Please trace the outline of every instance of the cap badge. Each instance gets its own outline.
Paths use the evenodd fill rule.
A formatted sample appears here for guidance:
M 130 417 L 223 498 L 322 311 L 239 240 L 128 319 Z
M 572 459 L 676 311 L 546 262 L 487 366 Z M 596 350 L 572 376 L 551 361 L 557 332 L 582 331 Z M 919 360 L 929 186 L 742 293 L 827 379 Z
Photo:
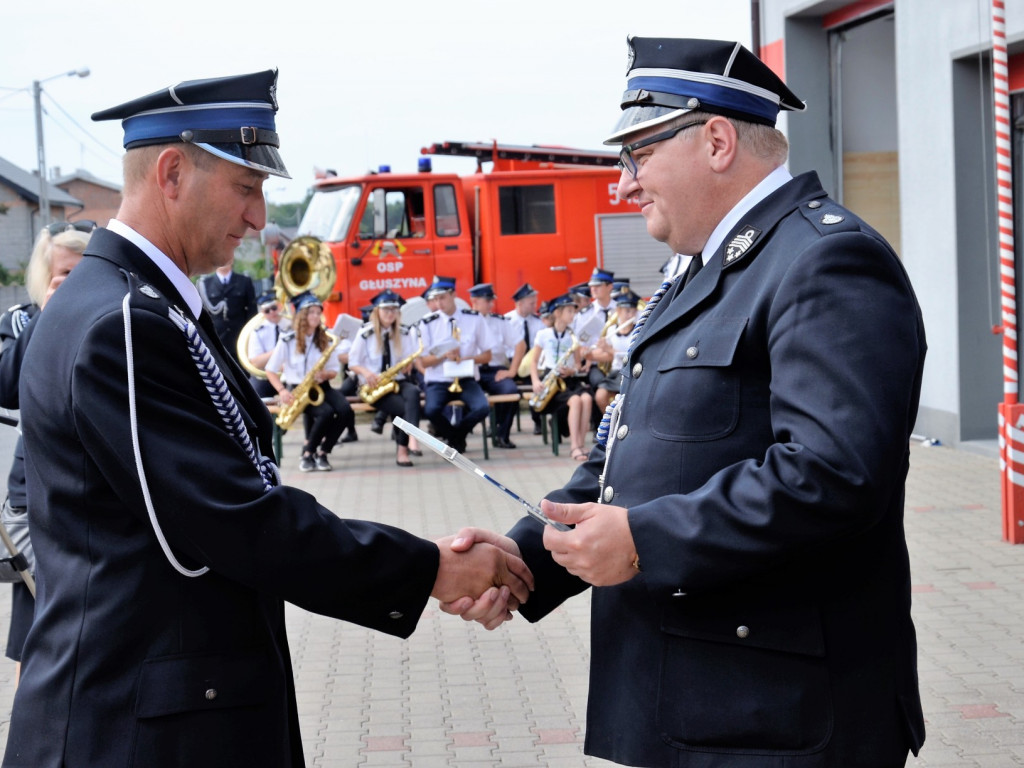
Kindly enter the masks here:
M 825 225 L 832 225 L 837 224 L 845 220 L 845 216 L 839 215 L 829 213 L 823 215 L 821 219 L 821 223 Z
M 750 249 L 762 234 L 761 230 L 748 225 L 745 225 L 742 229 L 728 244 L 725 249 L 723 266 L 726 266 L 738 260 Z
M 626 71 L 627 75 L 633 69 L 636 53 L 634 46 L 631 40 L 627 40 L 627 66 Z

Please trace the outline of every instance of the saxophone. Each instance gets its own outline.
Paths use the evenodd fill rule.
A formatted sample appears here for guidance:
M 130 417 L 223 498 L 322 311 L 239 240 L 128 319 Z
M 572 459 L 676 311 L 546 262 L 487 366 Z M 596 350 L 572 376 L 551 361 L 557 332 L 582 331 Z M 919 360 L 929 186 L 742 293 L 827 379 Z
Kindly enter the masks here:
M 423 352 L 423 342 L 421 337 L 418 350 L 387 369 L 379 375 L 377 386 L 371 389 L 369 384 L 364 384 L 358 388 L 358 395 L 364 403 L 371 405 L 387 394 L 398 392 L 399 386 L 395 377 Z
M 324 397 L 322 388 L 315 380 L 315 375 L 324 368 L 334 350 L 340 342 L 340 338 L 327 331 L 327 335 L 331 342 L 317 362 L 307 374 L 299 385 L 292 390 L 293 399 L 291 403 L 281 407 L 276 420 L 277 426 L 285 430 L 289 429 L 303 412 L 307 406 L 315 406 L 321 403 Z
M 529 407 L 536 412 L 542 411 L 557 393 L 565 389 L 565 383 L 559 374 L 559 370 L 566 365 L 579 346 L 577 337 L 569 330 L 572 342 L 568 350 L 560 356 L 542 380 L 541 392 L 534 395 L 528 401 Z

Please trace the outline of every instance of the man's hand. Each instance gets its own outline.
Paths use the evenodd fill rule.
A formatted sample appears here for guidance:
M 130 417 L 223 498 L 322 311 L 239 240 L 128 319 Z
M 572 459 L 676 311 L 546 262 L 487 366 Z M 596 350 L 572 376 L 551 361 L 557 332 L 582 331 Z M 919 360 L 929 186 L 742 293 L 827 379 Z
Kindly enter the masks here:
M 441 601 L 443 611 L 446 604 L 456 601 L 463 605 L 462 597 L 475 602 L 482 600 L 492 604 L 496 602 L 504 604 L 514 597 L 518 604 L 526 601 L 534 585 L 532 574 L 520 557 L 516 546 L 512 543 L 514 550 L 494 544 L 505 538 L 489 532 L 479 531 L 479 536 L 467 542 L 467 536 L 451 536 L 435 541 L 440 551 L 440 563 L 436 580 L 431 595 Z
M 541 510 L 553 520 L 576 526 L 571 531 L 560 532 L 550 525 L 544 527 L 543 540 L 545 548 L 551 552 L 553 559 L 569 572 L 594 586 L 610 586 L 622 583 L 634 577 L 638 571 L 632 566 L 637 553 L 628 523 L 627 508 L 594 503 L 576 504 L 563 504 L 542 500 Z
M 471 596 L 462 596 L 450 602 L 441 602 L 441 610 L 452 615 L 458 615 L 467 621 L 476 621 L 491 631 L 506 621 L 512 619 L 512 611 L 516 610 L 522 601 L 506 587 L 496 588 L 492 587 L 475 599 Z M 463 528 L 451 541 L 451 550 L 458 552 L 465 552 L 477 545 L 485 543 L 499 548 L 515 558 L 521 557 L 519 548 L 514 540 L 487 530 L 474 528 Z M 531 574 L 530 588 L 533 587 Z

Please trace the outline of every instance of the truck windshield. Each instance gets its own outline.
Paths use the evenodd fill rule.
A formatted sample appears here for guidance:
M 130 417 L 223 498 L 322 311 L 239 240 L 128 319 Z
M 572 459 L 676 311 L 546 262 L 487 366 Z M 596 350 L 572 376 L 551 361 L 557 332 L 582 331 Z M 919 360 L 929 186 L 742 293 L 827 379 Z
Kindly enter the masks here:
M 311 235 L 325 242 L 335 242 L 343 240 L 348 232 L 353 215 L 361 194 L 361 185 L 348 185 L 315 191 L 312 197 L 297 231 L 298 235 Z

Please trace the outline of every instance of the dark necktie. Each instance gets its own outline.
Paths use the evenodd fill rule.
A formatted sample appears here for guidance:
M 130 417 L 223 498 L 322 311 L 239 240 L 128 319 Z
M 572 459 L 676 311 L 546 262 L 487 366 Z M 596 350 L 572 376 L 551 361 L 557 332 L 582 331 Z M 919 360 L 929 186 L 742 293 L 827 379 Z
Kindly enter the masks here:
M 530 334 L 528 318 L 523 321 L 524 340 L 528 350 L 531 346 L 530 341 Z
M 280 329 L 279 324 L 275 324 L 274 329 L 275 343 L 275 347 L 279 339 L 280 333 Z
M 389 331 L 385 331 L 382 338 L 382 358 L 381 371 L 383 372 L 387 370 L 391 365 L 390 335 Z
M 703 260 L 701 254 L 697 254 L 692 257 L 683 280 L 682 285 L 684 288 L 692 280 L 703 267 Z

